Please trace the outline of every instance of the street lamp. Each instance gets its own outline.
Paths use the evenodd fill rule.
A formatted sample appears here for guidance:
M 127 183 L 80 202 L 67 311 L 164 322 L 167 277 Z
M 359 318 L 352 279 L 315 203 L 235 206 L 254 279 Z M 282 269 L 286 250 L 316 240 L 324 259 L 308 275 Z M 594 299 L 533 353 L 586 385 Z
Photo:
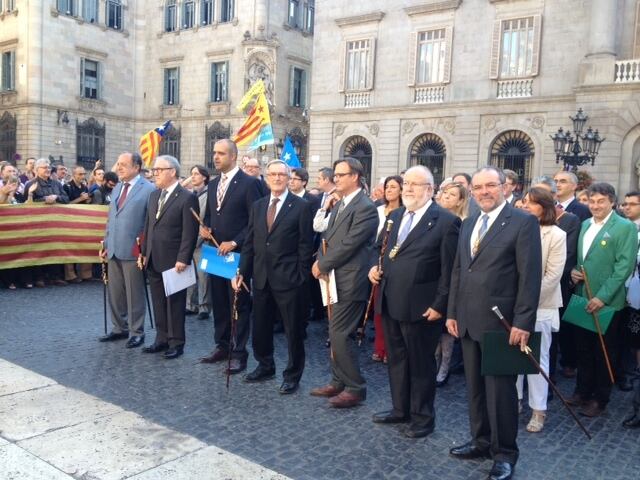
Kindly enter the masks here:
M 599 152 L 600 146 L 605 139 L 600 137 L 598 130 L 593 131 L 590 126 L 584 135 L 582 133 L 585 125 L 589 117 L 579 108 L 575 117 L 569 117 L 573 123 L 575 137 L 572 136 L 570 130 L 565 133 L 561 127 L 556 134 L 550 137 L 553 141 L 557 165 L 562 160 L 564 170 L 569 171 L 577 172 L 579 166 L 589 163 L 593 166 L 596 158 Z

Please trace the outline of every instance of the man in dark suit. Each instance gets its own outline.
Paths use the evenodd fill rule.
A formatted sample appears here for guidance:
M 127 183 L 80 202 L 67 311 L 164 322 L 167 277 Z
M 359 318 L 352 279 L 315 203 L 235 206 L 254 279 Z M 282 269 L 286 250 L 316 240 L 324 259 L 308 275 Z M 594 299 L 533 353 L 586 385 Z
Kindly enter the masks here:
M 223 139 L 214 144 L 214 164 L 220 175 L 209 184 L 208 202 L 204 222 L 207 228 L 201 228 L 200 234 L 207 239 L 211 234 L 219 243 L 218 254 L 225 255 L 232 251 L 241 251 L 246 234 L 252 204 L 262 196 L 259 181 L 243 172 L 237 165 L 237 145 L 229 139 Z M 233 292 L 230 281 L 224 278 L 211 275 L 212 309 L 214 317 L 214 339 L 216 346 L 211 354 L 200 359 L 201 363 L 215 363 L 226 359 L 232 346 L 231 331 L 231 316 L 233 300 Z M 250 295 L 243 289 L 239 294 L 237 303 L 238 319 L 236 326 L 236 334 L 229 371 L 233 374 L 246 370 L 247 353 L 246 346 L 250 330 Z
M 349 408 L 357 405 L 366 398 L 366 383 L 360 372 L 358 361 L 358 354 L 349 335 L 355 331 L 363 316 L 369 290 L 367 274 L 378 222 L 378 215 L 375 207 L 362 188 L 361 183 L 363 168 L 358 160 L 347 158 L 336 163 L 334 173 L 336 189 L 343 197 L 333 209 L 327 230 L 323 234 L 323 239 L 327 244 L 326 255 L 320 248 L 317 259 L 312 268 L 313 277 L 324 280 L 334 270 L 337 293 L 337 303 L 332 304 L 332 317 L 329 321 L 329 333 L 331 345 L 331 356 L 332 378 L 328 385 L 313 389 L 310 393 L 315 396 L 330 397 L 329 404 L 337 408 Z
M 262 174 L 261 173 L 261 167 L 258 158 L 245 156 L 242 163 L 243 163 L 242 168 L 243 172 L 252 177 L 256 178 L 260 182 L 260 186 L 261 196 L 269 195 L 270 192 L 269 187 Z
M 184 327 L 187 289 L 184 289 L 166 297 L 162 272 L 173 268 L 181 274 L 191 262 L 198 235 L 197 223 L 193 219 L 190 209 L 200 211 L 197 198 L 179 184 L 180 164 L 174 157 L 166 155 L 157 157 L 152 170 L 157 188 L 149 197 L 142 249 L 142 263 L 147 269 L 153 304 L 156 323 L 156 338 L 153 344 L 142 349 L 144 353 L 154 353 L 165 351 L 164 357 L 168 359 L 177 358 L 183 354 L 185 339 L 185 331 Z
M 579 217 L 580 221 L 582 222 L 592 216 L 589 208 L 578 201 L 575 196 L 575 193 L 578 187 L 578 178 L 574 173 L 563 170 L 555 174 L 554 179 L 557 186 L 557 191 L 556 198 L 558 206 L 564 210 Z
M 369 272 L 369 279 L 374 285 L 381 283 L 375 311 L 382 313 L 384 335 L 386 343 L 393 410 L 373 415 L 374 423 L 394 423 L 411 422 L 404 432 L 410 438 L 424 437 L 433 431 L 435 424 L 434 398 L 437 369 L 435 354 L 446 315 L 451 271 L 455 256 L 460 224 L 460 219 L 432 201 L 434 180 L 430 171 L 421 165 L 407 169 L 403 180 L 402 201 L 404 206 L 392 212 L 389 218 L 394 223 L 389 236 L 381 273 L 378 269 L 377 260 Z M 382 236 L 378 241 L 381 246 Z
M 450 450 L 452 456 L 464 459 L 491 457 L 495 460 L 488 478 L 502 480 L 511 478 L 519 453 L 516 441 L 518 426 L 518 406 L 515 375 L 481 375 L 482 340 L 485 332 L 503 330 L 503 326 L 492 311 L 492 306 L 498 306 L 512 326 L 509 341 L 511 345 L 526 345 L 530 334 L 534 329 L 541 284 L 541 246 L 539 225 L 535 217 L 512 207 L 505 202 L 503 187 L 505 180 L 504 173 L 494 167 L 484 167 L 477 171 L 472 178 L 472 191 L 481 211 L 463 221 L 453 270 L 446 322 L 448 333 L 461 339 L 466 378 L 472 441 Z
M 252 383 L 274 378 L 275 366 L 273 355 L 273 330 L 275 309 L 279 312 L 287 339 L 289 355 L 287 367 L 283 372 L 283 381 L 279 393 L 288 394 L 295 392 L 304 369 L 305 357 L 303 333 L 303 318 L 304 292 L 311 267 L 313 234 L 309 204 L 286 190 L 290 168 L 281 160 L 273 160 L 267 166 L 271 194 L 254 203 L 249 220 L 247 233 L 242 250 L 240 265 L 240 276 L 232 281 L 233 289 L 239 290 L 243 279 L 253 278 L 253 312 L 254 318 L 252 339 L 253 353 L 259 364 L 254 371 L 245 376 L 245 382 Z
M 513 206 L 518 199 L 522 197 L 520 195 L 516 190 L 519 183 L 519 176 L 515 171 L 507 169 L 503 170 L 506 180 L 504 186 L 504 194 L 506 202 Z

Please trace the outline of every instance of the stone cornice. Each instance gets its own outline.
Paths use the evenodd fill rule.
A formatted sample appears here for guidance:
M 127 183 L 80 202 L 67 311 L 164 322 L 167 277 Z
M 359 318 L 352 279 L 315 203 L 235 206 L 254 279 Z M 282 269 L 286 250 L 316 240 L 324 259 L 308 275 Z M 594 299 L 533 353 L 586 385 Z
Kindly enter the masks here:
M 385 15 L 385 13 L 381 11 L 371 12 L 371 13 L 341 18 L 335 19 L 335 23 L 340 27 L 350 26 L 355 25 L 374 22 L 378 23 L 382 20 Z
M 234 50 L 233 48 L 229 48 L 231 49 L 227 49 L 215 50 L 208 51 L 204 54 L 208 57 L 218 57 L 229 56 L 233 54 Z
M 12 46 L 17 46 L 18 44 L 19 43 L 17 38 L 12 39 L 3 41 L 0 41 L 0 48 Z
M 108 56 L 108 54 L 104 52 L 99 51 L 81 46 L 76 45 L 75 50 L 80 53 L 91 57 L 95 57 L 103 59 L 106 59 Z
M 311 65 L 311 60 L 305 59 L 305 58 L 294 55 L 287 55 L 287 59 L 292 61 L 295 62 L 306 65 Z
M 184 60 L 184 55 L 180 55 L 180 56 L 167 57 L 161 58 L 159 59 L 159 63 L 162 64 L 173 63 L 180 62 Z
M 404 8 L 405 13 L 409 16 L 414 16 L 449 10 L 456 9 L 459 7 L 463 0 L 433 0 L 429 2 L 422 4 Z

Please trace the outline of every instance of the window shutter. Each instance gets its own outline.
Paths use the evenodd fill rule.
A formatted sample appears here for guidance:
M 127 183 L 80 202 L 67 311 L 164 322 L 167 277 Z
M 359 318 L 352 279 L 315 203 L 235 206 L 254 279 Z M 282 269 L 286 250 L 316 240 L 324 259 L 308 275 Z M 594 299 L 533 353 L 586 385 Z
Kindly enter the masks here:
M 346 56 L 347 48 L 347 42 L 342 40 L 341 45 L 341 52 L 339 56 L 339 79 L 338 92 L 344 92 L 346 88 L 346 68 L 347 54 Z
M 502 20 L 495 20 L 493 27 L 493 33 L 491 53 L 490 64 L 490 72 L 489 77 L 492 79 L 497 79 L 499 75 L 501 46 Z
M 452 54 L 453 46 L 452 42 L 453 38 L 453 28 L 454 27 L 450 26 L 445 28 L 445 40 L 446 44 L 445 49 L 445 55 L 443 77 L 443 83 L 450 83 L 452 63 Z
M 295 67 L 291 66 L 290 65 L 289 92 L 289 105 L 294 107 L 296 106 L 295 101 Z
M 305 108 L 306 108 L 307 104 L 307 73 L 304 69 L 301 72 L 301 92 L 300 96 L 301 102 L 300 107 Z
M 85 66 L 85 62 L 84 58 L 80 58 L 80 97 L 84 97 L 84 84 Z
M 216 100 L 215 90 L 217 73 L 216 70 L 216 63 L 212 61 L 210 71 L 210 102 L 215 102 Z
M 103 69 L 102 62 L 97 62 L 97 95 L 96 95 L 98 100 L 102 100 L 103 84 Z
M 370 90 L 374 88 L 375 58 L 376 60 L 376 39 L 372 36 L 369 40 L 369 45 L 367 77 L 366 89 Z
M 175 93 L 174 104 L 179 106 L 180 102 L 180 94 L 179 96 L 180 90 L 180 68 L 176 66 L 176 76 Z
M 539 14 L 533 16 L 533 28 L 534 32 L 532 60 L 532 69 L 531 76 L 537 76 L 539 72 L 540 55 L 541 37 L 542 16 Z
M 15 58 L 16 52 L 11 50 L 10 54 L 9 69 L 10 85 L 10 89 L 13 90 L 17 90 L 15 77 L 16 75 L 16 56 Z
M 163 104 L 168 105 L 169 103 L 168 86 L 168 82 L 169 78 L 168 69 L 164 69 L 164 75 L 163 96 Z
M 417 45 L 418 32 L 411 32 L 409 35 L 409 40 L 408 73 L 408 86 L 411 87 L 415 86 L 416 82 L 416 73 L 417 53 L 418 43 Z
M 228 101 L 228 93 L 229 77 L 230 71 L 229 67 L 229 63 L 227 60 L 224 64 L 224 74 L 222 98 L 223 101 Z

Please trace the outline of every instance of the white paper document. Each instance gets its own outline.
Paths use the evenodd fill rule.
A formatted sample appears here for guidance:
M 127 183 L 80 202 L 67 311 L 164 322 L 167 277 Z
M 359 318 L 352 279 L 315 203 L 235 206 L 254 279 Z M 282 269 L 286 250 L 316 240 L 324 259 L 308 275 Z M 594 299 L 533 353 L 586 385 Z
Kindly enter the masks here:
M 175 268 L 170 269 L 162 272 L 162 275 L 165 292 L 165 296 L 169 296 L 175 293 L 185 289 L 195 284 L 196 282 L 196 275 L 194 265 L 190 263 L 182 273 L 178 273 Z
M 322 299 L 324 307 L 328 305 L 328 299 L 332 305 L 338 302 L 337 290 L 335 276 L 335 270 L 331 270 L 328 276 L 328 282 L 324 279 L 319 279 L 321 290 Z M 329 292 L 329 299 L 327 296 L 327 292 Z

